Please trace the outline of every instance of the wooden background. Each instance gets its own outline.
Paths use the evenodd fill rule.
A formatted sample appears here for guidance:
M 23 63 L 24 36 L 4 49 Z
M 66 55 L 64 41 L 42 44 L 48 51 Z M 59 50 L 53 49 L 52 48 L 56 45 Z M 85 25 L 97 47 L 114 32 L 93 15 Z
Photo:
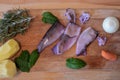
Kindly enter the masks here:
M 115 8 L 120 9 L 120 0 L 6 0 L 8 1 L 4 0 L 0 0 L 0 10 L 2 11 L 14 8 L 22 8 L 37 9 L 59 9 L 63 8 L 62 9 L 70 7 L 68 8 Z
M 91 14 L 91 18 L 89 22 L 85 25 L 81 25 L 83 28 L 84 29 L 90 26 L 94 27 L 97 30 L 102 34 L 103 34 L 109 38 L 113 35 L 106 34 L 102 29 L 101 25 L 104 18 L 108 16 L 115 16 L 119 18 L 120 21 L 120 0 L 95 0 L 89 1 L 91 0 L 68 0 L 70 1 L 64 0 L 59 1 L 53 0 L 7 0 L 0 0 L 0 17 L 2 17 L 2 13 L 10 9 L 19 8 L 25 8 L 30 9 L 30 11 L 31 15 L 36 17 L 31 24 L 31 25 L 28 31 L 24 36 L 20 35 L 16 36 L 15 39 L 16 39 L 21 43 L 22 49 L 27 49 L 30 51 L 31 51 L 36 48 L 36 47 L 50 26 L 50 25 L 42 23 L 41 20 L 41 15 L 43 11 L 50 11 L 56 15 L 61 21 L 64 25 L 67 25 L 67 21 L 65 17 L 64 18 L 65 9 L 68 8 L 73 8 L 75 9 L 77 14 L 77 19 L 83 11 L 86 11 L 90 13 Z M 100 56 L 100 52 L 103 47 L 99 47 L 97 44 L 97 43 L 96 39 L 88 48 L 88 55 L 84 57 L 84 56 L 77 57 L 84 59 L 87 63 L 88 65 L 84 68 L 79 70 L 75 70 L 67 68 L 65 65 L 65 60 L 70 57 L 76 57 L 75 54 L 75 45 L 68 51 L 63 54 L 64 55 L 57 56 L 53 54 L 52 53 L 51 49 L 55 44 L 55 43 L 45 49 L 41 54 L 40 58 L 32 69 L 30 73 L 23 73 L 19 72 L 17 76 L 15 78 L 11 79 L 0 79 L 1 80 L 120 80 L 120 58 L 118 58 L 118 60 L 114 62 L 111 62 L 104 59 Z M 79 24 L 79 20 L 77 23 Z M 20 54 L 18 52 L 18 54 L 16 56 Z

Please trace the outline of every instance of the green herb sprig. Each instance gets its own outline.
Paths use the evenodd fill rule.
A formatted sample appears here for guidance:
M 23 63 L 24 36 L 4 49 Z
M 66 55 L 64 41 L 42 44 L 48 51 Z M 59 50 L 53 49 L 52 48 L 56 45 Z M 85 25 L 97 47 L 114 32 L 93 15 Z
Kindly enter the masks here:
M 30 15 L 28 10 L 24 9 L 17 9 L 13 10 L 10 10 L 3 14 L 3 17 L 4 18 L 0 19 L 0 42 L 4 42 L 9 39 L 12 38 L 19 33 L 23 34 L 28 28 L 32 19 L 32 17 Z

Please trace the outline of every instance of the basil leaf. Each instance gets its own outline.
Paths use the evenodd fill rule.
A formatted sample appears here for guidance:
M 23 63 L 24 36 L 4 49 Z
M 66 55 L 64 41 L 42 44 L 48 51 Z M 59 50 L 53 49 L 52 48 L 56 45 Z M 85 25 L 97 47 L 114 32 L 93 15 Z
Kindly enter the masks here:
M 77 69 L 82 68 L 86 66 L 86 64 L 83 60 L 76 58 L 68 58 L 66 61 L 66 66 L 73 69 Z
M 19 55 L 20 59 L 22 59 L 23 61 L 27 61 L 28 63 L 30 55 L 28 51 L 29 50 L 24 50 L 23 52 L 22 50 L 20 57 Z
M 28 51 L 29 50 L 25 50 L 23 51 L 22 51 L 19 57 L 15 58 L 15 63 L 18 68 L 22 71 L 25 72 L 29 72 L 30 70 L 29 66 L 28 65 L 30 55 Z
M 29 50 L 26 50 L 22 51 L 19 57 L 15 58 L 15 63 L 18 68 L 22 71 L 25 72 L 29 72 L 32 67 L 36 62 L 39 57 L 39 54 L 37 49 L 35 50 L 31 53 L 31 56 L 28 51 Z
M 15 63 L 18 68 L 22 71 L 25 72 L 29 72 L 30 70 L 29 65 L 28 67 L 28 62 L 27 61 L 23 61 L 20 57 L 16 58 L 15 59 Z
M 36 62 L 39 57 L 39 54 L 37 49 L 33 51 L 30 56 L 29 63 L 29 67 L 31 68 Z
M 41 15 L 43 16 L 42 19 L 43 22 L 46 23 L 54 24 L 57 20 L 58 22 L 58 18 L 55 16 L 50 12 L 45 12 Z

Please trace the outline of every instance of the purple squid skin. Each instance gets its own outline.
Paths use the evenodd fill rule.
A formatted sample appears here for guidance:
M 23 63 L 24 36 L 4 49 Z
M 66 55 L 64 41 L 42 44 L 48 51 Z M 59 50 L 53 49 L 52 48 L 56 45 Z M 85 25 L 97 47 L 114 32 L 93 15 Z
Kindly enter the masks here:
M 94 41 L 98 34 L 98 32 L 93 29 L 94 28 L 88 27 L 87 29 L 83 31 L 79 37 L 77 42 L 76 53 L 77 56 L 82 55 L 86 55 L 86 49 L 89 44 L 93 41 Z
M 67 26 L 67 27 L 59 42 L 54 46 L 52 50 L 54 54 L 58 55 L 62 54 L 66 51 L 70 49 L 75 43 L 77 40 L 81 30 L 81 27 L 74 23 L 69 23 Z
M 76 15 L 74 9 L 69 8 L 67 9 L 66 10 L 65 16 L 66 16 L 68 21 L 74 23 L 76 22 Z
M 61 36 L 64 37 L 57 43 L 58 44 L 54 46 L 52 50 L 54 54 L 58 55 L 62 54 L 67 50 L 71 48 L 74 44 L 76 40 L 76 36 L 74 37 L 69 37 L 69 36 L 65 34 Z
M 79 18 L 81 24 L 85 24 L 90 18 L 90 14 L 86 12 L 83 12 L 81 16 Z
M 103 36 L 98 36 L 97 39 L 99 47 L 100 46 L 104 46 L 107 40 L 107 37 Z
M 59 22 L 57 22 L 53 24 L 46 33 L 38 45 L 38 51 L 39 53 L 43 51 L 44 49 L 45 48 L 50 45 L 54 42 L 63 34 L 65 29 L 63 25 Z

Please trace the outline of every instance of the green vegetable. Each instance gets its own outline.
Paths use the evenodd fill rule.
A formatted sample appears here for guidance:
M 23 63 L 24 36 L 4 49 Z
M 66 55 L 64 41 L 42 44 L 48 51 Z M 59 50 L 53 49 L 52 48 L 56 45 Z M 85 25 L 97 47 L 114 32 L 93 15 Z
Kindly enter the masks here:
M 58 18 L 55 16 L 50 12 L 45 12 L 41 15 L 43 16 L 42 19 L 43 22 L 46 23 L 54 24 L 57 20 L 58 22 Z
M 30 68 L 28 62 L 23 60 L 19 57 L 15 58 L 15 63 L 18 68 L 22 71 L 25 72 L 29 72 L 30 70 Z
M 86 64 L 83 60 L 76 58 L 68 58 L 66 61 L 66 66 L 73 69 L 77 69 L 82 68 L 86 66 Z
M 24 52 L 23 50 L 20 56 L 19 55 L 20 59 L 21 59 L 28 62 L 29 60 L 30 55 L 28 50 L 24 50 Z
M 29 61 L 29 67 L 31 68 L 35 63 L 39 57 L 39 54 L 37 49 L 33 51 L 30 56 Z
M 3 18 L 0 20 L 0 42 L 4 42 L 9 39 L 10 39 L 19 33 L 23 34 L 29 27 L 30 22 L 32 18 L 29 14 L 28 11 L 29 10 L 23 9 L 18 9 L 14 10 L 10 10 L 3 14 Z
M 29 72 L 30 71 L 30 67 L 28 65 L 30 55 L 28 51 L 27 50 L 23 50 L 25 51 L 22 51 L 21 55 L 19 57 L 15 58 L 15 62 L 17 67 L 22 71 L 25 72 Z
M 22 51 L 19 57 L 15 58 L 15 63 L 18 68 L 22 71 L 25 72 L 29 72 L 32 67 L 33 67 L 37 60 L 38 60 L 39 56 L 37 49 L 35 50 L 30 54 L 29 53 L 27 50 Z

